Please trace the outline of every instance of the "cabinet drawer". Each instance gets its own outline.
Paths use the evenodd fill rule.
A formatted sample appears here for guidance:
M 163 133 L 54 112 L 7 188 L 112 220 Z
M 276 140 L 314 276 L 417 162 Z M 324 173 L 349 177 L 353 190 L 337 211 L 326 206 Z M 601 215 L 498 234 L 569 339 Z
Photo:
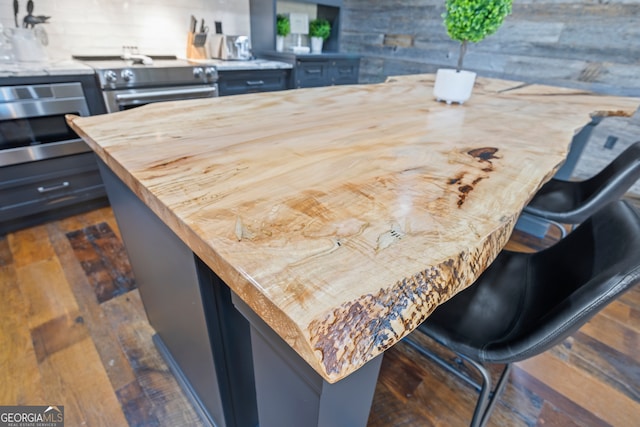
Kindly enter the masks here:
M 219 77 L 218 84 L 220 96 L 260 92 L 277 91 L 287 89 L 288 70 L 257 70 L 255 71 L 227 71 L 219 72 Z
M 101 197 L 106 195 L 93 153 L 87 153 L 80 155 L 10 166 L 6 168 L 0 168 L 0 198 L 3 202 L 0 206 L 0 221 L 6 221 L 47 211 Z
M 344 59 L 324 58 L 313 60 L 297 60 L 296 64 L 295 79 L 294 86 L 297 88 L 326 86 L 332 85 L 355 84 L 358 82 L 359 67 L 359 59 Z
M 330 72 L 329 70 L 331 63 L 327 61 L 297 61 L 296 72 L 296 80 L 295 84 L 296 88 L 318 87 L 330 85 Z
M 331 84 L 339 85 L 342 84 L 354 84 L 358 83 L 359 65 L 359 60 L 337 60 L 333 61 L 330 70 L 330 74 Z

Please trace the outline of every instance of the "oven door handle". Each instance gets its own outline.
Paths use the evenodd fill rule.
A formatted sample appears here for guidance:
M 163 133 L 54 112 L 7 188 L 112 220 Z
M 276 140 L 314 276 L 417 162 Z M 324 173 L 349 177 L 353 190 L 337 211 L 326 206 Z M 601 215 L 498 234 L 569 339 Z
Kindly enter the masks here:
M 160 90 L 152 92 L 142 92 L 121 94 L 117 94 L 115 98 L 118 103 L 123 103 L 133 101 L 143 101 L 161 98 L 172 98 L 179 99 L 185 95 L 210 96 L 216 94 L 216 89 L 215 85 L 210 87 L 201 88 L 186 88 L 176 89 Z

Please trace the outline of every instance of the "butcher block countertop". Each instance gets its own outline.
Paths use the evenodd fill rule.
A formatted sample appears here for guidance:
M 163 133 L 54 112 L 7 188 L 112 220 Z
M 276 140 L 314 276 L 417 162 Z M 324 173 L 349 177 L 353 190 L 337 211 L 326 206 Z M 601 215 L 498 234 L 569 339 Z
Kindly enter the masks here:
M 69 123 L 129 188 L 191 248 L 218 276 L 329 383 L 340 380 L 404 337 L 428 316 L 434 308 L 470 284 L 489 265 L 508 240 L 521 209 L 543 183 L 549 179 L 564 160 L 574 133 L 590 121 L 590 114 L 632 114 L 638 107 L 639 99 L 595 95 L 576 90 L 479 78 L 471 99 L 462 106 L 435 102 L 432 95 L 433 75 L 395 77 L 382 84 L 329 87 L 151 104 L 124 112 L 90 117 L 68 116 Z

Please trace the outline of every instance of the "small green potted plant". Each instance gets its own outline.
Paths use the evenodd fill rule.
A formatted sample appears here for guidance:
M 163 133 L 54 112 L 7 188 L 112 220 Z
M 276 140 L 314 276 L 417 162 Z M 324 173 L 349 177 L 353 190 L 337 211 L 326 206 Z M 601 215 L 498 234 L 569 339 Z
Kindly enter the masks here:
M 462 103 L 469 99 L 475 81 L 476 73 L 462 70 L 462 66 L 469 42 L 477 43 L 497 31 L 503 23 L 506 16 L 511 13 L 513 0 L 446 0 L 445 6 L 446 10 L 442 15 L 447 32 L 451 39 L 460 42 L 460 51 L 456 69 L 438 69 L 433 93 L 437 99 L 448 103 L 455 102 Z
M 281 53 L 284 49 L 284 41 L 285 37 L 289 35 L 291 30 L 290 21 L 288 16 L 283 14 L 278 14 L 276 17 L 276 50 Z
M 311 38 L 311 53 L 321 53 L 322 51 L 323 42 L 329 38 L 331 33 L 331 25 L 328 20 L 321 18 L 310 20 L 309 25 L 309 35 Z

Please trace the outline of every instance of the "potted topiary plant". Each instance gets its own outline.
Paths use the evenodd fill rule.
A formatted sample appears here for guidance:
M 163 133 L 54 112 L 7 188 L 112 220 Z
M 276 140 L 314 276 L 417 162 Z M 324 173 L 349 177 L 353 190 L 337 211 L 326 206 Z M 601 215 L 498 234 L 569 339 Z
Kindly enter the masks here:
M 278 14 L 276 17 L 276 50 L 281 53 L 284 49 L 284 41 L 285 37 L 289 35 L 291 27 L 289 17 L 283 14 Z
M 462 70 L 462 66 L 469 42 L 478 42 L 497 31 L 504 21 L 505 17 L 511 13 L 513 0 L 446 0 L 445 6 L 447 10 L 442 15 L 447 32 L 451 39 L 460 42 L 460 51 L 456 69 L 438 69 L 434 89 L 434 96 L 440 101 L 464 103 L 470 97 L 477 73 Z
M 331 33 L 331 26 L 328 20 L 321 18 L 310 20 L 309 27 L 309 35 L 311 38 L 311 53 L 321 53 L 324 40 L 328 39 Z

